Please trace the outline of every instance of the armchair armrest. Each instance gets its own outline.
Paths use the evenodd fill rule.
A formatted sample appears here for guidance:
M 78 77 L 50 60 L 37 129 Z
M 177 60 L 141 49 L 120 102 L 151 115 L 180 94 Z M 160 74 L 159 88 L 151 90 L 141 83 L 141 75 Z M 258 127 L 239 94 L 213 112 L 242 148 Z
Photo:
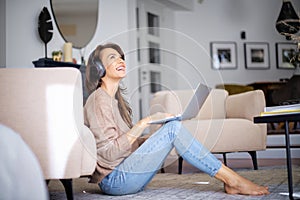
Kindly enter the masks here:
M 229 118 L 245 118 L 250 120 L 253 121 L 253 117 L 256 116 L 260 115 L 260 114 L 264 109 L 266 105 L 263 91 L 259 90 L 253 90 L 255 91 L 251 91 L 233 95 L 229 95 L 226 101 L 226 117 Z

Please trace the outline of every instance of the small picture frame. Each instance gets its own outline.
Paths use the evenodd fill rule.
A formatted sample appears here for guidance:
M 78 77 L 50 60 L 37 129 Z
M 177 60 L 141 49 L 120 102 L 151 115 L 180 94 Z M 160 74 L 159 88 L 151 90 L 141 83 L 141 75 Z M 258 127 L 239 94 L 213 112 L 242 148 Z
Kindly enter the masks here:
M 297 47 L 297 44 L 293 43 L 276 43 L 276 54 L 277 68 L 280 69 L 295 69 L 295 67 L 290 61 L 295 55 Z
M 236 43 L 234 42 L 211 42 L 210 45 L 211 56 L 212 62 L 212 68 L 217 70 L 220 69 L 236 69 L 237 67 L 237 50 Z
M 247 69 L 268 69 L 270 68 L 269 51 L 269 44 L 264 42 L 247 42 L 249 43 L 244 43 L 245 63 L 246 70 Z

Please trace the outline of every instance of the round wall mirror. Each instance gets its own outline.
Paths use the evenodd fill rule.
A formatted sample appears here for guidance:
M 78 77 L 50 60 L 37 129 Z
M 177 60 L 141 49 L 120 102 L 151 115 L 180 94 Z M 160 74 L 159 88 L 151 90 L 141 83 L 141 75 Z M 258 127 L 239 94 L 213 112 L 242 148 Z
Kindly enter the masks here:
M 62 36 L 66 42 L 71 42 L 74 48 L 78 48 L 80 49 L 85 47 L 92 38 L 95 32 L 97 24 L 98 14 L 98 6 L 99 0 L 50 0 L 51 7 L 55 22 Z

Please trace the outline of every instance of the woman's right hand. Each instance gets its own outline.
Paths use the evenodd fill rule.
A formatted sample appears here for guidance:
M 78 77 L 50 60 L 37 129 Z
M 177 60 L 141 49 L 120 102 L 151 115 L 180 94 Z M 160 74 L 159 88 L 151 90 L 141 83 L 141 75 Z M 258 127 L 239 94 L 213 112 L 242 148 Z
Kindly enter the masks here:
M 148 117 L 150 120 L 151 121 L 161 120 L 167 118 L 168 117 L 175 116 L 173 114 L 167 113 L 158 112 Z

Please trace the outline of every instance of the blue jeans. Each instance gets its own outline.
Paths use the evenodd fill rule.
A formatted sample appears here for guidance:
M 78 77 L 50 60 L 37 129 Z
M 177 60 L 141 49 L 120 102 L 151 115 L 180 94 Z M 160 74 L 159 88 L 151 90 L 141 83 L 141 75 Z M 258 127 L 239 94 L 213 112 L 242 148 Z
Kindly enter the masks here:
M 181 125 L 181 122 L 175 121 L 167 123 L 164 125 L 150 137 L 134 152 L 121 163 L 108 175 L 99 184 L 99 186 L 104 193 L 112 195 L 123 195 L 135 193 L 143 190 L 161 167 L 171 150 L 175 147 L 179 155 L 181 155 L 183 159 L 197 168 L 202 171 L 213 177 L 221 167 L 221 162 L 190 134 L 190 132 Z

